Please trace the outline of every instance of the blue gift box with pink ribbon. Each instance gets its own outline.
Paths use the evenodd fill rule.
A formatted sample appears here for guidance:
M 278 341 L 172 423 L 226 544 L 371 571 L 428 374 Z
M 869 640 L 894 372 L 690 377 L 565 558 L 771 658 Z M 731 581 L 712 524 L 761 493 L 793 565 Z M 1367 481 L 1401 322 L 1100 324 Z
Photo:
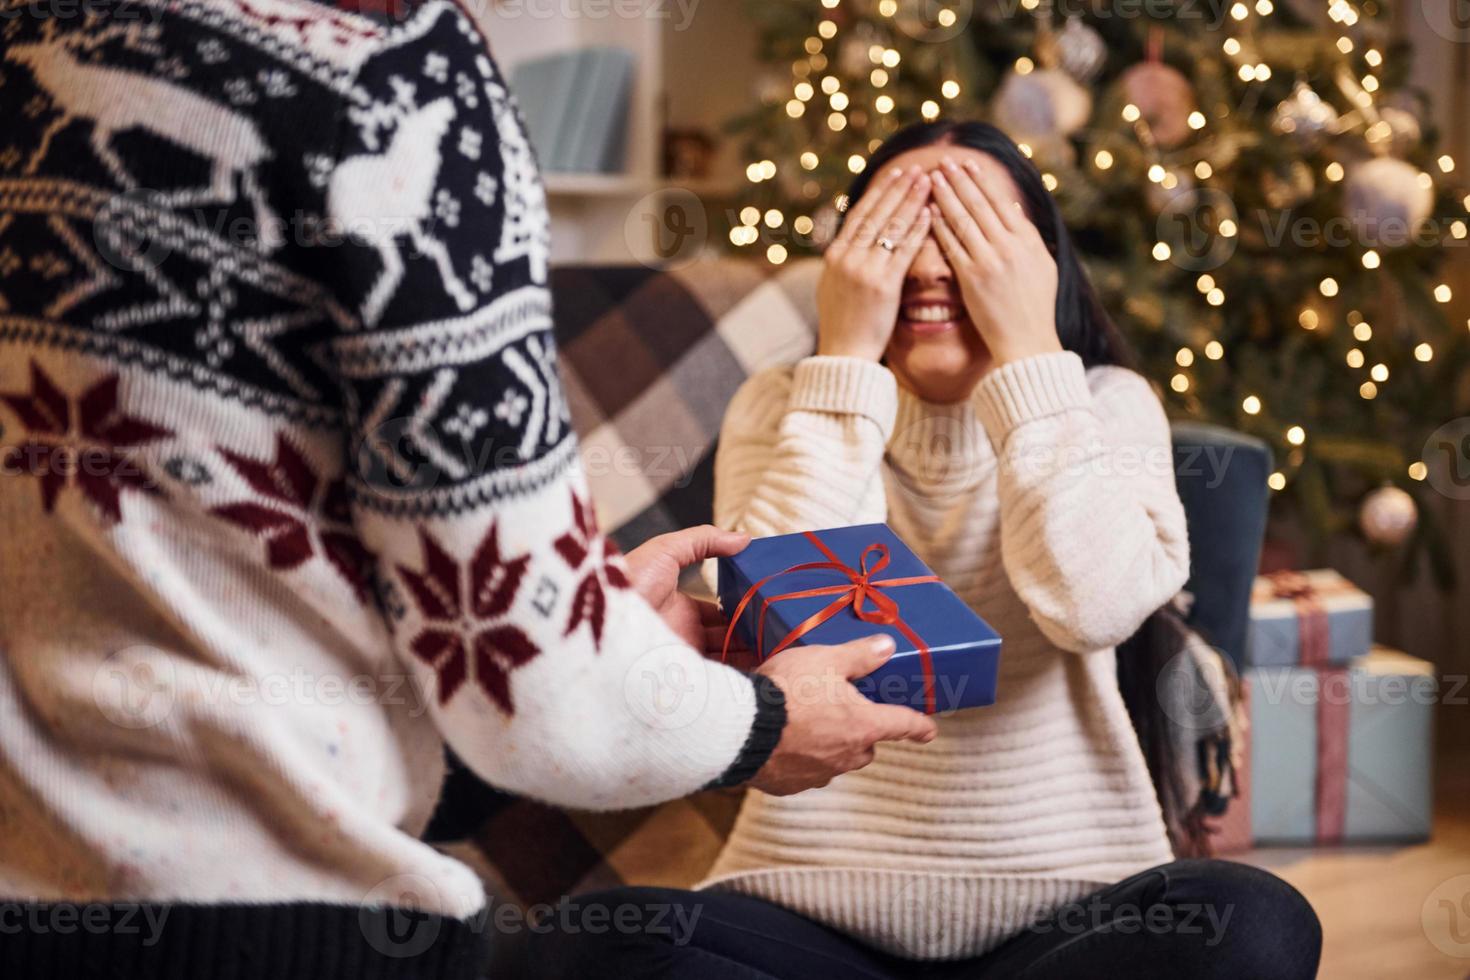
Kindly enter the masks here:
M 1257 577 L 1252 591 L 1249 629 L 1244 662 L 1253 667 L 1268 667 L 1341 665 L 1367 653 L 1372 645 L 1374 613 L 1372 597 L 1332 568 L 1304 571 L 1281 571 Z
M 1249 690 L 1250 741 L 1249 808 L 1251 838 L 1259 844 L 1324 844 L 1426 840 L 1431 830 L 1433 717 L 1438 698 L 1437 677 L 1431 663 L 1377 645 L 1370 652 L 1338 667 L 1248 668 L 1242 680 Z
M 755 539 L 742 553 L 718 561 L 718 593 L 722 610 L 731 620 L 730 629 L 762 660 L 795 645 L 834 645 L 884 632 L 894 638 L 898 649 L 882 668 L 854 683 L 865 696 L 879 703 L 907 705 L 932 714 L 994 704 L 1002 638 L 939 579 L 886 524 L 868 524 Z

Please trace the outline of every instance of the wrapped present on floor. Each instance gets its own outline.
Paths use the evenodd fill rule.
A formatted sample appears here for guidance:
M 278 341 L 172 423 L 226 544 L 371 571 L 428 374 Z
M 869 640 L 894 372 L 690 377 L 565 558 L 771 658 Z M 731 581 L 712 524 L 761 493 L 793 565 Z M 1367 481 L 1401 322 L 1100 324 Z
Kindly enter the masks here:
M 1248 777 L 1252 837 L 1257 844 L 1331 844 L 1345 842 L 1403 842 L 1427 839 L 1431 825 L 1431 779 L 1432 713 L 1437 694 L 1436 676 L 1430 663 L 1384 647 L 1377 647 L 1343 667 L 1250 668 L 1246 674 L 1250 686 L 1252 747 Z
M 718 595 L 731 627 L 762 660 L 792 645 L 836 645 L 882 632 L 893 636 L 897 652 L 879 669 L 855 684 L 871 701 L 907 705 L 933 714 L 994 703 L 1001 639 L 884 524 L 870 524 L 757 539 L 738 555 L 718 561 Z
M 1252 593 L 1249 629 L 1243 662 L 1250 666 L 1312 666 L 1345 663 L 1370 651 L 1373 632 L 1373 603 L 1370 596 L 1333 569 L 1279 572 L 1257 577 Z

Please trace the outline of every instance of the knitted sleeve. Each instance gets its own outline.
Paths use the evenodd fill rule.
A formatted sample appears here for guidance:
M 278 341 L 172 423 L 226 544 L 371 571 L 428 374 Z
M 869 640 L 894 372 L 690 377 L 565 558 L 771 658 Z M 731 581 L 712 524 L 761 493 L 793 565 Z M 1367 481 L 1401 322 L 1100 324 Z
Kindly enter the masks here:
M 753 775 L 778 741 L 785 710 L 757 681 L 708 660 L 681 643 L 632 588 L 623 560 L 597 527 L 558 374 L 547 283 L 549 233 L 544 191 L 517 111 L 483 38 L 456 5 L 436 0 L 420 7 L 361 64 L 350 87 L 326 198 L 329 224 L 347 237 L 331 258 L 335 287 L 358 321 L 334 340 L 329 357 L 343 387 L 353 476 L 349 486 L 351 517 L 376 562 L 380 596 L 399 657 L 420 683 L 427 709 L 459 757 L 482 778 L 499 787 L 563 805 L 597 809 L 647 805 Z
M 1045 636 L 1064 650 L 1085 652 L 1112 647 L 1134 633 L 1147 616 L 1177 594 L 1189 575 L 1189 547 L 1183 509 L 1175 488 L 1168 423 L 1158 399 L 1141 376 L 1121 368 L 1099 368 L 1087 373 L 1076 354 L 1065 352 L 1026 359 L 1001 366 L 986 376 L 977 391 L 977 410 L 997 452 L 1002 555 L 1008 578 Z
M 740 388 L 728 409 L 722 428 L 716 463 L 715 520 L 719 525 L 758 537 L 884 520 L 886 509 L 881 472 L 884 449 L 893 429 L 897 406 L 897 384 L 892 374 L 881 365 L 852 358 L 816 356 L 804 359 L 792 369 L 776 369 L 753 376 Z

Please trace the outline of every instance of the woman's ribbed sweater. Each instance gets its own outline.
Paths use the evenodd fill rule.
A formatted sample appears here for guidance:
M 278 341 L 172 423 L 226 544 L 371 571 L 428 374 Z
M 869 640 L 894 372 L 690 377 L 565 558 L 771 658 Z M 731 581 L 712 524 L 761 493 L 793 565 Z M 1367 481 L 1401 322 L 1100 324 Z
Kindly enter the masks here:
M 703 885 L 761 896 L 892 953 L 920 959 L 950 959 L 982 954 L 1047 910 L 1172 857 L 1156 797 L 1116 682 L 1114 648 L 1183 586 L 1190 561 L 1185 521 L 1174 483 L 1168 425 L 1158 399 L 1141 376 L 1117 367 L 1085 369 L 1076 354 L 1058 353 L 1010 363 L 987 374 L 968 403 L 933 406 L 910 395 L 880 364 L 819 356 L 755 376 L 740 390 L 726 417 L 717 464 L 717 522 L 759 536 L 884 520 L 1004 638 L 996 704 L 940 718 L 940 735 L 931 745 L 882 744 L 873 765 L 789 799 L 750 792 L 729 842 Z

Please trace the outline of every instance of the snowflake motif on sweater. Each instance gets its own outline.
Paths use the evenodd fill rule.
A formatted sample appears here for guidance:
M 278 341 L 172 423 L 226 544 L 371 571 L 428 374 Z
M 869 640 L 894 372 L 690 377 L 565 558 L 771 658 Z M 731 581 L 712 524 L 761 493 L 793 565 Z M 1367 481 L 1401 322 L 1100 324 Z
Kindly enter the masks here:
M 62 489 L 74 484 L 110 522 L 122 521 L 120 496 L 123 489 L 158 494 L 157 485 L 132 450 L 173 434 L 169 430 L 118 410 L 119 375 L 111 373 L 89 386 L 77 398 L 68 397 L 35 362 L 31 363 L 31 393 L 0 393 L 0 399 L 18 415 L 31 437 L 5 452 L 3 459 L 5 473 L 36 475 L 40 485 L 45 512 L 53 512 Z
M 0 506 L 0 532 L 17 543 L 0 561 L 0 685 L 0 753 L 20 761 L 0 797 L 13 850 L 41 853 L 59 838 L 89 843 L 25 882 L 26 895 L 70 896 L 77 880 L 125 884 L 128 898 L 194 902 L 361 901 L 365 882 L 389 871 L 431 883 L 425 910 L 465 919 L 484 902 L 475 874 L 417 839 L 438 792 L 445 744 L 495 787 L 571 808 L 646 806 L 754 772 L 770 750 L 744 678 L 712 678 L 705 710 L 680 730 L 648 726 L 654 694 L 626 684 L 651 647 L 684 672 L 730 673 L 687 648 L 640 598 L 594 526 L 556 359 L 547 271 L 550 216 L 516 103 L 466 10 L 447 0 L 380 0 L 356 6 L 316 0 L 187 0 L 150 7 L 146 25 L 105 3 L 83 19 L 40 9 L 0 26 Z M 102 724 L 57 733 L 56 692 L 91 691 L 97 664 L 118 650 L 165 683 L 181 664 L 210 691 L 241 683 L 263 691 L 299 667 L 323 683 L 392 678 L 438 692 L 421 704 L 405 698 L 273 698 L 269 708 L 176 696 L 169 724 L 181 733 L 229 733 L 201 755 L 194 740 L 153 739 L 157 752 L 189 752 L 129 801 L 102 767 L 137 764 Z M 128 820 L 127 809 L 203 799 L 172 813 L 163 851 L 152 819 Z M 47 808 L 13 807 L 14 798 L 46 799 Z M 253 832 L 220 836 L 221 820 Z
M 223 449 L 218 450 L 228 463 L 265 502 L 244 501 L 213 507 L 209 513 L 264 538 L 270 567 L 289 571 L 305 564 L 319 549 L 324 557 L 351 588 L 359 601 L 367 601 L 370 594 L 372 554 L 363 546 L 353 527 L 345 479 L 323 479 L 284 434 L 277 434 L 275 459 L 265 462 Z
M 631 589 L 631 582 L 612 542 L 599 534 L 595 514 L 590 503 L 574 493 L 572 499 L 575 527 L 558 538 L 555 543 L 556 550 L 575 572 L 588 569 L 575 590 L 571 612 L 565 632 L 569 636 L 584 622 L 589 625 L 595 644 L 601 645 L 607 602 L 606 589 Z
M 497 525 L 492 525 L 467 565 L 459 565 L 427 531 L 421 531 L 423 570 L 418 572 L 401 565 L 397 569 L 426 624 L 409 645 L 411 652 L 437 672 L 439 702 L 446 705 L 458 692 L 472 670 L 477 685 L 508 715 L 515 713 L 508 674 L 542 652 L 519 627 L 499 621 L 507 615 L 518 594 L 530 560 L 528 554 L 509 559 L 502 556 Z

